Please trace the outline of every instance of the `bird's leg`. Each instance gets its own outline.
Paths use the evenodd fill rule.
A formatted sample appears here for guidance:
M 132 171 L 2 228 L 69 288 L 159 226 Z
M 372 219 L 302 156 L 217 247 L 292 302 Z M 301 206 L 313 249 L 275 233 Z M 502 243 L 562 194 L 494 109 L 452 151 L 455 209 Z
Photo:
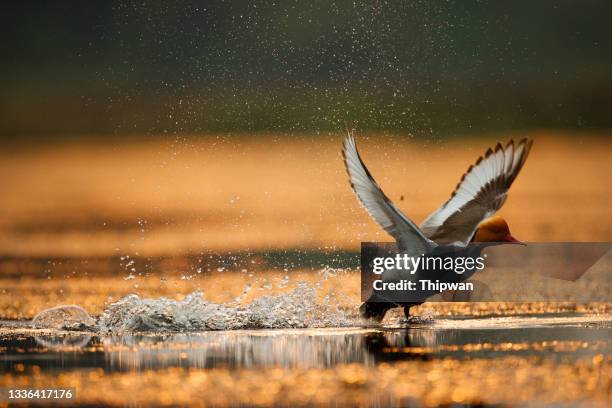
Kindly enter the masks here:
M 410 320 L 410 310 L 411 306 L 404 306 L 403 311 L 404 311 L 404 315 L 407 320 Z

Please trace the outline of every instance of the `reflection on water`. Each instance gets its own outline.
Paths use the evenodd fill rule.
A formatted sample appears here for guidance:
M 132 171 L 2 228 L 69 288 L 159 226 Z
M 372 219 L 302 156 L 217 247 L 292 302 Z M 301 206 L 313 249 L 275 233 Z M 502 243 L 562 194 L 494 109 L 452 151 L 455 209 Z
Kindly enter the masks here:
M 455 404 L 500 405 L 532 404 L 541 405 L 576 405 L 577 400 L 592 406 L 607 406 L 612 379 L 612 315 L 573 315 L 564 316 L 516 317 L 477 319 L 442 319 L 393 327 L 216 331 L 212 332 L 105 335 L 95 332 L 71 332 L 51 330 L 33 330 L 23 326 L 0 323 L 0 378 L 5 386 L 75 386 L 78 404 L 116 406 L 188 406 L 199 400 L 218 406 L 325 406 L 332 404 L 343 406 L 451 405 Z
M 101 368 L 107 371 L 137 371 L 175 367 L 213 368 L 222 367 L 233 369 L 275 367 L 308 369 L 313 368 L 327 368 L 345 364 L 357 364 L 368 366 L 390 361 L 445 357 L 449 356 L 458 359 L 475 357 L 492 358 L 513 354 L 522 355 L 548 355 L 560 352 L 576 358 L 610 349 L 612 336 L 612 323 L 604 316 L 573 316 L 574 317 L 474 319 L 441 319 L 429 324 L 423 323 L 401 328 L 250 330 L 215 332 L 168 334 L 139 334 L 102 336 L 94 333 L 47 333 L 40 335 L 5 335 L 0 344 L 5 351 L 1 367 L 10 373 L 17 363 L 26 366 L 38 365 L 50 370 L 82 367 Z
M 302 332 L 296 331 L 236 332 L 220 332 L 197 335 L 193 334 L 183 334 L 167 336 L 133 336 L 111 337 L 101 340 L 104 347 L 106 367 L 112 370 L 135 370 L 172 367 L 191 367 L 204 368 L 227 367 L 234 369 L 271 367 L 298 368 L 326 368 L 346 363 L 373 364 L 373 359 L 364 346 L 364 335 L 359 331 L 340 331 L 323 330 Z

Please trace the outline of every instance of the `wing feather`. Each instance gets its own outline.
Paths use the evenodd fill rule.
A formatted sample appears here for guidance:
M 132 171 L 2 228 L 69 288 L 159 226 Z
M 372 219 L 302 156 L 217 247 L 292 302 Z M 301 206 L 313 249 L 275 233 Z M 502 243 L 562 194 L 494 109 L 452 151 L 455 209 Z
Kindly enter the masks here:
M 506 200 L 508 190 L 520 172 L 529 154 L 533 141 L 525 138 L 516 143 L 512 139 L 504 146 L 498 142 L 494 149 L 489 148 L 464 174 L 448 201 L 441 207 L 430 215 L 421 225 L 421 229 L 428 238 L 441 245 L 458 242 L 465 244 L 470 242 L 480 222 L 491 216 L 501 208 Z
M 357 150 L 354 134 L 352 132 L 344 141 L 342 151 L 345 165 L 351 185 L 361 204 L 374 220 L 397 241 L 398 247 L 401 251 L 407 251 L 411 254 L 418 255 L 429 252 L 436 244 L 425 237 L 422 231 L 391 202 L 378 185 L 363 162 Z

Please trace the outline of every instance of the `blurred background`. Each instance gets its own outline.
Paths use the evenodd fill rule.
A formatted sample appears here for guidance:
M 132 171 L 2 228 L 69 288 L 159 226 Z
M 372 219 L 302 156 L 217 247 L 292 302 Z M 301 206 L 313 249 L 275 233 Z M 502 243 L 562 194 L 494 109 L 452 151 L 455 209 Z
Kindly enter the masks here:
M 345 129 L 356 127 L 364 159 L 389 196 L 417 223 L 445 201 L 467 166 L 499 139 L 534 137 L 537 143 L 503 210 L 516 236 L 531 241 L 606 241 L 612 236 L 610 201 L 610 130 L 612 126 L 612 26 L 608 23 L 612 5 L 604 1 L 542 1 L 526 3 L 499 1 L 373 2 L 345 1 L 275 2 L 225 1 L 54 2 L 32 1 L 2 3 L 0 31 L 5 39 L 0 67 L 0 253 L 10 257 L 153 255 L 302 248 L 358 251 L 360 241 L 389 239 L 358 205 L 347 183 L 339 153 Z
M 610 406 L 610 303 L 491 302 L 427 303 L 410 311 L 435 326 L 393 332 L 344 331 L 338 327 L 355 324 L 360 302 L 359 243 L 391 239 L 359 205 L 349 185 L 339 150 L 347 130 L 355 127 L 361 156 L 389 198 L 417 224 L 447 200 L 466 168 L 496 142 L 531 137 L 536 142 L 501 211 L 515 237 L 527 242 L 612 242 L 612 40 L 612 2 L 592 0 L 484 1 L 327 1 L 6 1 L 0 3 L 0 350 L 0 382 L 20 388 L 77 387 L 78 403 L 93 405 L 186 405 L 211 401 L 214 405 L 321 405 L 492 406 Z M 300 332 L 276 331 L 270 336 L 219 333 L 219 337 L 101 336 L 71 348 L 72 334 L 57 344 L 33 338 L 26 320 L 58 305 L 79 305 L 94 317 L 106 313 L 119 324 L 133 319 L 175 327 L 199 321 L 216 330 L 255 315 L 254 327 L 327 327 Z M 224 363 L 232 354 L 250 362 L 212 370 L 195 368 Z M 269 364 L 295 360 L 297 369 L 258 367 L 257 355 Z M 574 290 L 587 294 L 602 275 L 591 275 L 592 280 Z M 520 323 L 485 317 L 528 315 Z M 169 302 L 189 296 L 197 307 Z M 58 327 L 65 328 L 65 316 L 56 309 Z M 480 322 L 451 319 L 456 316 L 481 317 Z M 357 351 L 366 360 L 343 360 Z M 386 319 L 400 322 L 401 308 Z M 610 256 L 598 270 L 610 271 Z M 319 358 L 326 369 L 311 369 Z
M 430 136 L 531 128 L 610 129 L 612 120 L 609 109 L 612 99 L 612 26 L 608 23 L 612 5 L 605 1 L 544 1 L 521 3 L 506 1 L 416 1 L 400 2 L 339 0 L 299 2 L 199 1 L 78 2 L 9 2 L 2 5 L 0 29 L 5 40 L 0 68 L 0 135 L 4 138 L 51 135 L 61 136 L 274 131 L 337 132 L 351 125 L 363 130 L 379 130 Z

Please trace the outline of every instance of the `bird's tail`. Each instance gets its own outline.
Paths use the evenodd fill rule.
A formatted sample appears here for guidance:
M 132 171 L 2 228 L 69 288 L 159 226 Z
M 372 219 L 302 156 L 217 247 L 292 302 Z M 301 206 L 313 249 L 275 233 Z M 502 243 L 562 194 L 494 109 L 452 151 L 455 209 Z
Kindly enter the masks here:
M 378 322 L 382 321 L 386 313 L 390 308 L 388 303 L 366 301 L 361 305 L 360 309 L 360 313 L 363 318 L 374 320 Z

